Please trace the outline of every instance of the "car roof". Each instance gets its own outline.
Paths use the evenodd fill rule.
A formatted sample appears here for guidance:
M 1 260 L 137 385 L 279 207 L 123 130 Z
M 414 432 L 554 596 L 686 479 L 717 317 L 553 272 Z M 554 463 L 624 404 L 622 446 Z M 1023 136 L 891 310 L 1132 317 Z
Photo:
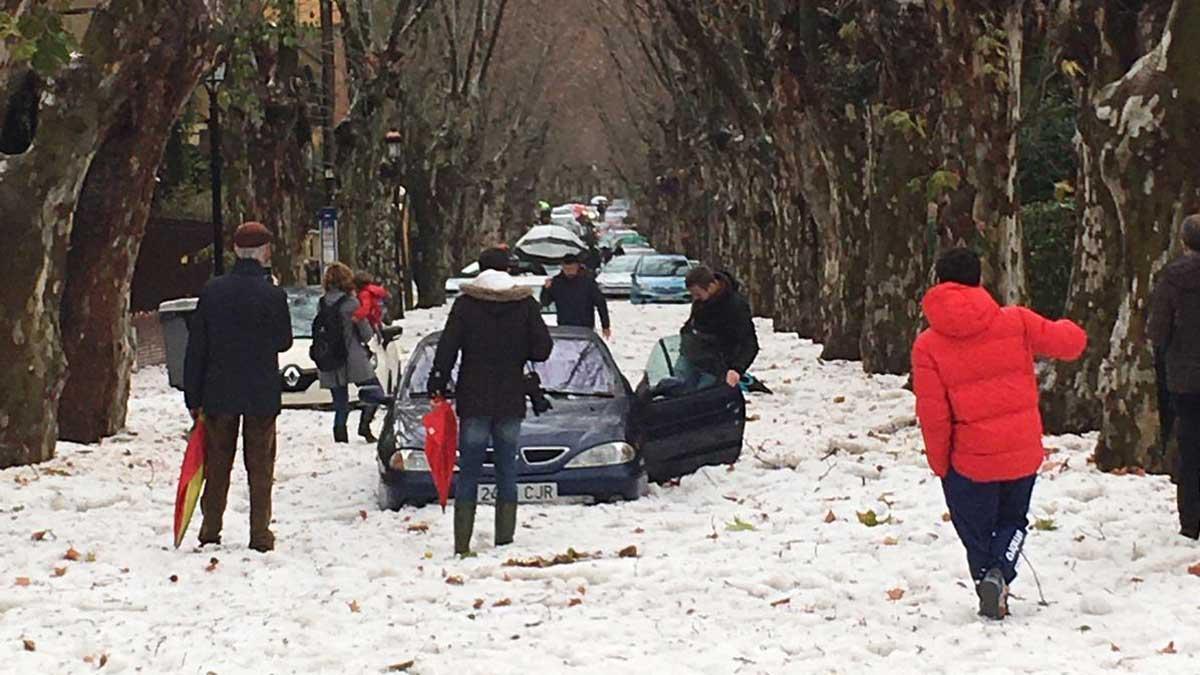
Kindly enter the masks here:
M 604 344 L 599 335 L 593 330 L 588 328 L 569 326 L 548 326 L 549 332 L 552 338 L 573 339 L 583 339 Z M 438 330 L 428 334 L 420 341 L 419 346 L 439 340 L 443 331 Z

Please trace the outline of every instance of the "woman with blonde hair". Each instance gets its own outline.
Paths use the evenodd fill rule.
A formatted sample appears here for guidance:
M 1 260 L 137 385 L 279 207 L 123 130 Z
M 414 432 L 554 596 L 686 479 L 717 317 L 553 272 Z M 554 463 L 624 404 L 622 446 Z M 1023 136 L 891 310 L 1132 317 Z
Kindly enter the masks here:
M 334 439 L 336 443 L 349 443 L 347 425 L 350 410 L 349 385 L 356 384 L 359 390 L 359 399 L 363 404 L 358 433 L 368 443 L 375 442 L 370 426 L 379 405 L 388 401 L 372 366 L 370 349 L 366 346 L 374 332 L 368 322 L 353 319 L 360 306 L 355 296 L 354 274 L 349 267 L 341 263 L 333 263 L 326 270 L 323 284 L 325 292 L 319 303 L 317 323 L 340 329 L 345 356 L 328 360 L 320 371 L 320 386 L 331 391 L 334 405 Z M 314 348 L 319 339 L 314 333 Z

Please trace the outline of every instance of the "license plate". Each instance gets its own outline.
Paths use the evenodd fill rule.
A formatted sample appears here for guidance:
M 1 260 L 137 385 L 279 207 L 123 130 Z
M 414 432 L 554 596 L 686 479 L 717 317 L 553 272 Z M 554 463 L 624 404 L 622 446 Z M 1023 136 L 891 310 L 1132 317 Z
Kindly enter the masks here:
M 517 483 L 518 503 L 533 503 L 552 502 L 558 499 L 557 483 Z M 496 485 L 479 485 L 477 495 L 478 502 L 492 503 L 496 502 Z

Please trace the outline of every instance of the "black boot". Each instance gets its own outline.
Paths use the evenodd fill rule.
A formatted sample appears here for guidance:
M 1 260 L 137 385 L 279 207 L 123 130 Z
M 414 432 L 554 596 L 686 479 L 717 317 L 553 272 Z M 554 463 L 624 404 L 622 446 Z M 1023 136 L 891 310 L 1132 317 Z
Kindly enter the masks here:
M 985 617 L 997 620 L 1003 619 L 1008 613 L 1007 602 L 1008 588 L 1002 572 L 997 568 L 991 568 L 977 587 L 980 604 L 979 613 Z
M 475 519 L 477 503 L 454 500 L 454 530 L 455 554 L 461 556 L 470 556 L 470 543 Z
M 372 408 L 364 408 L 361 413 L 358 430 L 358 434 L 366 443 L 375 444 L 378 440 L 373 434 L 371 428 L 371 424 L 375 415 L 376 409 Z
M 495 513 L 495 542 L 496 546 L 503 546 L 513 543 L 516 523 L 517 506 L 517 502 L 497 502 Z
M 348 443 L 348 432 L 346 426 L 334 426 L 334 442 L 341 444 Z

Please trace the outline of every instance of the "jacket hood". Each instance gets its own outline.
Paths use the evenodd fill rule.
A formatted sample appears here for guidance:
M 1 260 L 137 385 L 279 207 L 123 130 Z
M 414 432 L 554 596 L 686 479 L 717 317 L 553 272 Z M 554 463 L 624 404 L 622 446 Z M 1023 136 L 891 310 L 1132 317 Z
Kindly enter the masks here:
M 376 284 L 369 284 L 364 286 L 362 290 L 372 296 L 379 299 L 385 299 L 390 297 L 390 293 L 384 288 Z
M 494 270 L 487 270 L 479 274 L 473 282 L 462 285 L 460 290 L 463 294 L 476 299 L 489 302 L 502 303 L 516 302 L 533 297 L 533 292 L 531 288 L 516 285 L 515 280 L 505 272 Z
M 740 291 L 740 284 L 736 278 L 731 273 L 724 271 L 719 271 L 714 273 L 714 277 L 720 281 L 726 286 L 728 290 L 735 293 Z
M 926 294 L 922 303 L 923 311 L 932 329 L 938 333 L 955 338 L 969 337 L 985 331 L 991 324 L 1000 311 L 1000 306 L 984 287 L 968 286 L 955 283 L 943 283 L 934 287 Z
M 1185 289 L 1200 289 L 1200 254 L 1188 254 L 1179 258 L 1167 266 L 1164 271 L 1164 276 L 1167 281 L 1174 286 Z

